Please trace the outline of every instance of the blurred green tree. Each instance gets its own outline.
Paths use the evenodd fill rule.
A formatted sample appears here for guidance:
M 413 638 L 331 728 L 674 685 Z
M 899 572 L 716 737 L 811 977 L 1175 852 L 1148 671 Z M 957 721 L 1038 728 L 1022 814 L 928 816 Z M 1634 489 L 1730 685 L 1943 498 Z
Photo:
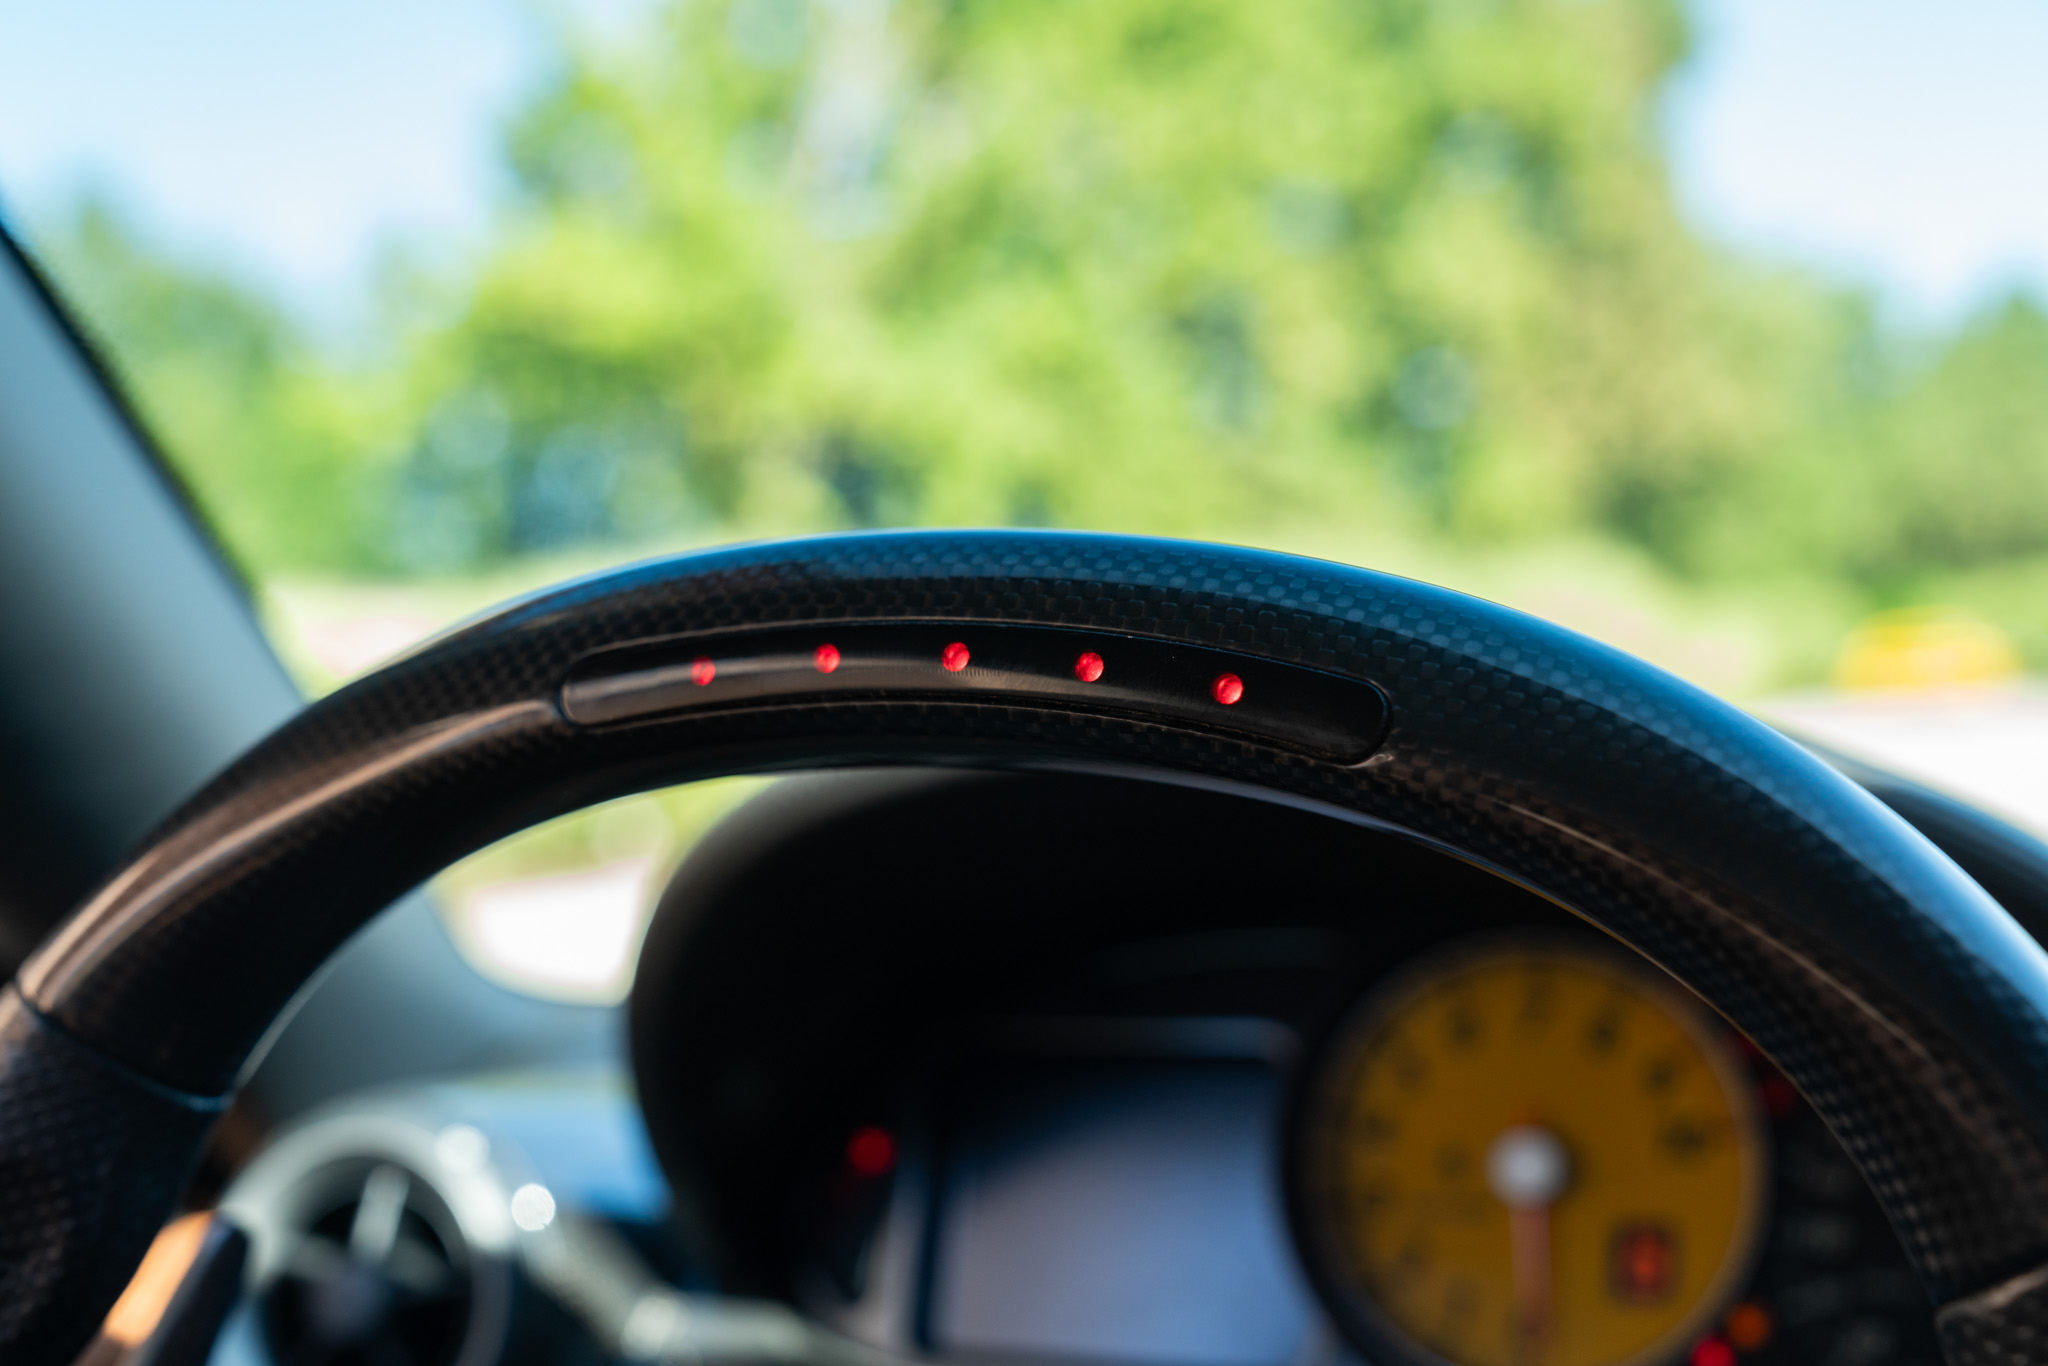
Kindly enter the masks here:
M 573 544 L 891 524 L 1057 524 L 1286 543 L 1394 529 L 1472 547 L 1584 534 L 1629 543 L 1697 582 L 1816 575 L 1879 597 L 1931 575 L 2048 553 L 2048 317 L 2018 300 L 1938 348 L 1900 343 L 1856 293 L 1744 262 L 1690 234 L 1674 210 L 1658 134 L 1659 97 L 1688 44 L 1677 0 L 830 0 L 692 0 L 663 9 L 642 42 L 605 47 L 564 35 L 559 73 L 511 122 L 505 144 L 517 192 L 451 297 L 371 366 L 324 361 L 271 309 L 219 278 L 171 268 L 91 207 L 51 238 L 70 281 L 229 540 L 258 571 L 453 572 Z
M 176 259 L 150 243 L 110 201 L 96 197 L 85 200 L 36 242 L 67 297 L 159 441 L 243 568 L 259 575 L 302 566 L 365 567 L 373 562 L 383 512 L 364 472 L 375 459 L 366 387 L 345 385 L 330 360 L 305 343 L 286 314 L 245 281 Z
M 1679 10 L 1659 0 L 1607 4 L 1164 0 L 1013 6 L 931 0 L 733 0 L 672 11 L 660 42 L 626 53 L 571 52 L 563 79 L 520 118 L 510 143 L 524 199 L 460 320 L 426 342 L 421 370 L 506 414 L 514 484 L 492 494 L 491 548 L 522 549 L 554 526 L 595 528 L 629 508 L 750 523 L 1047 522 L 1166 532 L 1270 536 L 1303 519 L 1417 522 L 1457 536 L 1521 536 L 1602 523 L 1655 544 L 1670 491 L 1712 482 L 1781 423 L 1769 319 L 1749 317 L 1672 213 L 1654 134 L 1654 96 L 1684 46 Z M 547 463 L 566 431 L 580 434 L 571 478 Z M 632 471 L 681 471 L 649 504 Z M 521 527 L 522 496 L 557 511 Z

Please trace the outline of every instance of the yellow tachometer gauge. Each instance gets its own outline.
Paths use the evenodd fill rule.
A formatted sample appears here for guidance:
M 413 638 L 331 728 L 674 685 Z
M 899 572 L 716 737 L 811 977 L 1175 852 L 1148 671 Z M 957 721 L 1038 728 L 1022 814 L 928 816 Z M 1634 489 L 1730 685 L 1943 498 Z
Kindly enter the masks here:
M 1654 970 L 1590 943 L 1504 940 L 1438 957 L 1382 986 L 1339 1030 L 1307 1085 L 1295 1193 L 1305 1241 L 1342 1314 L 1374 1358 L 1465 1366 L 1648 1366 L 1680 1356 L 1726 1307 L 1755 1253 L 1768 1159 L 1758 1115 L 1726 1030 Z

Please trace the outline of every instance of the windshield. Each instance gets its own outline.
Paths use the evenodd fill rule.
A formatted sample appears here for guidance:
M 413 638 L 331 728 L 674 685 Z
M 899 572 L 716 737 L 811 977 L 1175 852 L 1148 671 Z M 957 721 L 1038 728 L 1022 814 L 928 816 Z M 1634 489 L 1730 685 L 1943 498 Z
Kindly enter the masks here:
M 876 525 L 1034 525 L 1207 537 L 1331 557 L 1459 586 L 1586 630 L 1792 725 L 1971 794 L 2048 829 L 2048 794 L 2011 757 L 2048 717 L 2021 681 L 2048 662 L 2048 204 L 2033 169 L 2048 114 L 2048 9 L 2011 0 L 1919 6 L 1823 0 L 622 0 L 543 7 L 479 0 L 433 6 L 105 1 L 0 14 L 0 189 L 9 222 L 70 302 L 255 590 L 280 652 L 316 693 L 509 592 L 622 559 L 742 538 Z M 592 817 L 456 891 L 579 876 L 621 905 L 740 788 Z

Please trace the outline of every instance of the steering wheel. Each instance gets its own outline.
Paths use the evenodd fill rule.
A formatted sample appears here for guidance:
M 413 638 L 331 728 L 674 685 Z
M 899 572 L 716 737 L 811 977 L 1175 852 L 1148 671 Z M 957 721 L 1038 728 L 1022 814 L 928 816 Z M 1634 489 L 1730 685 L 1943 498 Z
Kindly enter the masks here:
M 1751 718 L 1632 658 L 1515 612 L 1438 588 L 1329 563 L 1212 545 L 1057 533 L 862 533 L 743 547 L 659 561 L 567 584 L 458 629 L 310 707 L 210 783 L 41 947 L 0 1001 L 0 1359 L 60 1366 L 86 1342 L 174 1205 L 210 1128 L 276 1023 L 342 941 L 401 893 L 465 854 L 533 822 L 635 790 L 714 775 L 877 763 L 1036 766 L 1225 787 L 1406 834 L 1519 882 L 1620 938 L 1688 984 L 1765 1050 L 1829 1123 L 1876 1193 L 1928 1291 L 1951 1363 L 2048 1360 L 2048 955 L 1945 857 L 1865 792 Z

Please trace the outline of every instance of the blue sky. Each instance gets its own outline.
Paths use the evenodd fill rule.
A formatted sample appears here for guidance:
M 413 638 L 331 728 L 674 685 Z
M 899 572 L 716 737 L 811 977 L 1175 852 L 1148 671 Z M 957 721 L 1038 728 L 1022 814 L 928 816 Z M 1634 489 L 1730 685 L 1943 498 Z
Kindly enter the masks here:
M 379 244 L 398 236 L 456 246 L 480 225 L 493 195 L 495 124 L 545 67 L 545 0 L 191 0 L 0 0 L 0 201 L 30 212 L 93 184 L 112 190 L 175 242 L 212 253 L 318 307 L 347 300 Z M 1681 199 L 1695 221 L 1717 236 L 1873 283 L 1904 313 L 1940 321 L 2014 286 L 2048 288 L 2048 0 L 1695 0 L 1702 39 L 1698 58 L 1673 92 L 1668 123 Z M 554 9 L 598 26 L 617 26 L 642 0 L 555 0 Z
M 1671 145 L 1681 198 L 1696 223 L 1722 237 L 1809 261 L 1877 285 L 1902 309 L 1940 318 L 2022 285 L 2048 297 L 2048 0 L 1705 0 L 1694 5 L 1701 37 L 1699 59 L 1674 92 Z
M 455 242 L 481 225 L 495 190 L 497 131 L 505 113 L 546 69 L 550 14 L 568 15 L 599 33 L 627 22 L 638 0 L 76 0 L 0 0 L 0 205 L 23 217 L 91 188 L 112 193 L 175 243 L 216 257 L 311 301 L 332 302 L 361 287 L 365 266 L 382 243 L 397 235 Z

